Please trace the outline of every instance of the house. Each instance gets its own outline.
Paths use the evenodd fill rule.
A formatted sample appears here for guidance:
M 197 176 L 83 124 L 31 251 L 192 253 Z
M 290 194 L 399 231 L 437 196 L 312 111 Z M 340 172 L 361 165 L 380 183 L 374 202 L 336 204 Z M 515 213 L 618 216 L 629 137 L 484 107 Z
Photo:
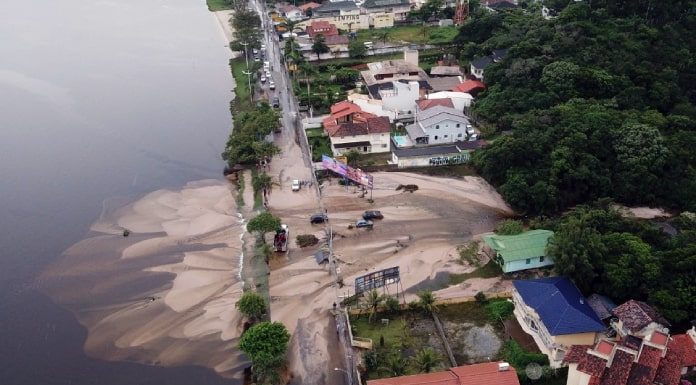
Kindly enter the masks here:
M 611 313 L 616 319 L 611 322 L 612 327 L 616 330 L 617 334 L 622 337 L 629 335 L 643 337 L 649 334 L 654 330 L 658 330 L 667 333 L 670 325 L 668 321 L 658 313 L 650 306 L 644 302 L 635 300 L 630 300 L 613 309 Z
M 319 7 L 322 5 L 321 4 L 314 2 L 310 2 L 299 6 L 298 8 L 308 17 L 312 16 L 313 12 L 314 9 Z
M 342 101 L 331 106 L 331 114 L 323 120 L 324 129 L 331 142 L 331 145 L 334 155 L 340 155 L 353 149 L 363 153 L 388 152 L 389 150 L 391 124 L 388 118 L 378 116 L 364 111 L 356 104 L 349 101 Z
M 684 375 L 696 371 L 696 327 L 692 326 L 692 328 L 685 333 L 673 336 L 674 343 L 682 349 L 683 356 L 681 374 Z
M 549 359 L 551 367 L 556 368 L 561 367 L 564 355 L 572 345 L 591 345 L 595 343 L 598 332 L 604 331 L 605 327 L 577 288 L 567 277 L 549 277 L 530 280 L 513 280 L 513 300 L 515 307 L 514 313 L 517 320 L 524 331 L 532 336 L 541 352 L 545 354 Z
M 396 112 L 389 110 L 385 109 L 381 100 L 371 98 L 367 95 L 356 93 L 354 93 L 347 96 L 348 100 L 356 104 L 364 111 L 372 114 L 376 116 L 383 116 L 388 118 L 390 122 L 394 122 L 397 116 Z
M 475 97 L 477 96 L 479 92 L 483 91 L 485 88 L 485 84 L 478 80 L 469 79 L 457 85 L 450 90 L 450 91 L 467 93 Z
M 469 141 L 459 141 L 452 144 L 436 146 L 422 146 L 414 147 L 408 136 L 403 135 L 392 137 L 392 158 L 389 163 L 397 165 L 400 168 L 425 167 L 460 164 L 469 162 L 473 151 L 482 147 L 487 143 L 483 140 Z
M 474 58 L 470 63 L 470 70 L 471 74 L 480 80 L 484 80 L 484 71 L 486 67 L 493 63 L 497 63 L 503 60 L 507 55 L 507 49 L 497 49 L 492 52 L 491 55 L 482 57 Z
M 507 363 L 503 362 L 489 362 L 450 368 L 446 371 L 404 376 L 373 380 L 368 380 L 366 385 L 477 385 L 481 384 L 498 385 L 519 385 L 519 381 L 515 369 Z
M 443 91 L 448 91 L 463 81 L 463 76 L 438 76 L 436 77 L 429 77 L 427 80 L 432 90 L 436 92 Z
M 427 94 L 426 97 L 428 99 L 449 99 L 452 101 L 454 108 L 460 111 L 464 111 L 465 108 L 471 106 L 473 96 L 467 93 L 461 92 L 441 91 Z
M 291 21 L 299 21 L 304 19 L 305 17 L 304 13 L 301 9 L 290 4 L 276 4 L 276 8 L 282 16 Z
M 333 24 L 327 21 L 314 21 L 305 29 L 310 38 L 314 38 L 320 34 L 326 38 L 330 36 L 335 36 L 339 35 L 337 27 Z
M 581 345 L 571 346 L 563 361 L 568 365 L 568 372 L 567 385 L 586 385 L 590 384 L 613 385 L 679 385 L 685 351 L 674 339 L 667 334 L 654 330 L 643 339 L 631 336 L 625 339 L 617 341 L 601 340 L 591 346 Z
M 382 117 L 370 116 L 361 121 L 356 121 L 339 123 L 335 128 L 327 131 L 331 144 L 331 147 L 334 155 L 341 155 L 354 150 L 363 153 L 374 153 L 389 152 L 390 134 L 391 126 L 388 118 Z
M 395 20 L 400 21 L 406 20 L 410 11 L 412 10 L 412 6 L 410 0 L 365 0 L 362 5 L 362 7 L 367 14 L 376 13 L 386 13 L 393 14 Z
M 332 52 L 338 49 L 339 51 L 348 50 L 349 38 L 345 35 L 333 35 L 325 38 L 325 44 L 331 48 Z
M 431 68 L 430 74 L 432 77 L 449 76 L 463 76 L 460 66 L 435 66 Z
M 413 119 L 416 108 L 416 100 L 420 98 L 420 83 L 417 81 L 391 81 L 389 88 L 384 87 L 376 89 L 377 99 L 382 101 L 383 109 L 395 112 L 397 119 L 401 120 L 406 119 Z
M 539 229 L 524 232 L 516 235 L 505 235 L 489 234 L 482 236 L 487 247 L 495 253 L 493 260 L 500 265 L 504 273 L 507 273 L 553 265 L 553 260 L 547 256 L 545 250 L 549 240 L 553 235 L 552 231 Z
M 368 69 L 360 72 L 365 83 L 368 87 L 375 84 L 397 81 L 397 80 L 416 81 L 428 81 L 429 77 L 424 70 L 419 67 L 418 62 L 418 51 L 414 50 L 404 50 L 404 59 L 400 60 L 398 59 L 367 63 Z
M 392 13 L 385 13 L 373 12 L 368 14 L 369 26 L 376 29 L 383 28 L 394 27 L 395 15 Z
M 354 15 L 359 15 L 360 12 L 359 9 L 354 1 L 337 1 L 335 2 L 327 1 L 320 6 L 313 9 L 312 13 L 314 17 L 318 18 L 323 17 L 347 16 Z
M 437 106 L 442 106 L 451 108 L 455 108 L 453 104 L 452 99 L 448 98 L 443 98 L 439 99 L 422 99 L 415 101 L 419 111 L 427 110 L 429 108 Z
M 450 107 L 438 105 L 422 111 L 417 110 L 414 123 L 405 127 L 411 140 L 417 145 L 447 144 L 465 140 L 467 136 L 466 130 L 468 125 L 470 124 L 468 119 L 462 112 Z

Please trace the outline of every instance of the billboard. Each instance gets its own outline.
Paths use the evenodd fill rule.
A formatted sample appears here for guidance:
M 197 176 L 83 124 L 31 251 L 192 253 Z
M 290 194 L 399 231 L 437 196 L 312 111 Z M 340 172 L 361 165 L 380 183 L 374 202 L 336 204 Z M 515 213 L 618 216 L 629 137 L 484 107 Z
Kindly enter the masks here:
M 392 267 L 362 276 L 355 279 L 355 293 L 358 294 L 391 284 L 400 282 L 399 267 Z
M 373 177 L 359 169 L 355 169 L 326 155 L 322 155 L 322 164 L 324 168 L 332 171 L 354 182 L 372 189 L 373 187 Z

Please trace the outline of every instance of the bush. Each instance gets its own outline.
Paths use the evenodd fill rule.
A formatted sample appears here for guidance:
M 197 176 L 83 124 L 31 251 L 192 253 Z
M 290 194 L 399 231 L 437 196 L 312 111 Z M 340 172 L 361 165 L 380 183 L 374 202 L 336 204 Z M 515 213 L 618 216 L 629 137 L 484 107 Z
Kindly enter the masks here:
M 477 303 L 482 304 L 482 305 L 487 303 L 488 301 L 488 300 L 484 293 L 480 291 L 475 295 L 475 301 L 476 299 Z
M 493 322 L 510 318 L 514 310 L 514 306 L 511 302 L 504 300 L 500 301 L 496 301 L 488 303 L 485 307 L 486 312 L 488 315 L 489 319 Z
M 503 345 L 502 354 L 503 360 L 508 362 L 521 374 L 529 363 L 536 363 L 543 366 L 550 364 L 545 354 L 527 352 L 514 340 L 509 340 Z
M 297 245 L 302 248 L 315 245 L 319 242 L 319 240 L 315 235 L 311 234 L 300 234 L 302 235 L 297 235 L 296 240 Z
M 501 235 L 514 235 L 522 233 L 524 229 L 522 222 L 518 220 L 504 220 L 499 223 L 496 227 L 496 232 Z
M 398 299 L 394 297 L 388 296 L 385 300 L 385 307 L 388 313 L 394 314 L 395 313 L 399 312 L 400 308 L 400 304 Z

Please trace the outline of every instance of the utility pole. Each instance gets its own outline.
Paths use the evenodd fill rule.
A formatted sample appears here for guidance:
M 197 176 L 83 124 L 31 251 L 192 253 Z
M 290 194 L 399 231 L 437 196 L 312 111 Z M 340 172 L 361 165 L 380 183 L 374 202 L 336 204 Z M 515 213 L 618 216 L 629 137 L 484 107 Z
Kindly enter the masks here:
M 243 71 L 243 74 L 247 75 L 248 77 L 249 90 L 250 98 L 251 103 L 253 104 L 253 90 L 251 86 L 251 77 L 252 73 L 249 71 Z

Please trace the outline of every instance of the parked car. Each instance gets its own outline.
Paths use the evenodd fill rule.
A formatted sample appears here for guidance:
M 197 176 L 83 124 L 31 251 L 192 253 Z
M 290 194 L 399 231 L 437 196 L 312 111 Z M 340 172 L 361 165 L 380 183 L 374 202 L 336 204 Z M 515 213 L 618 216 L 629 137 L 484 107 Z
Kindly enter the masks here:
M 264 72 L 266 77 L 269 79 L 271 78 L 271 72 L 269 70 L 265 70 Z
M 381 212 L 376 210 L 371 210 L 373 211 L 365 211 L 362 216 L 365 220 L 379 219 L 383 219 L 383 216 Z
M 270 67 L 270 62 L 268 61 L 264 61 L 263 65 L 264 69 L 269 69 Z
M 254 48 L 253 50 L 253 54 L 256 55 L 259 53 L 258 49 Z
M 355 227 L 360 228 L 371 228 L 373 227 L 373 223 L 371 220 L 361 219 L 357 221 L 356 220 Z
M 266 45 L 265 44 L 261 44 L 260 48 L 262 49 L 260 50 L 265 50 L 266 49 Z
M 478 140 L 478 136 L 477 134 L 473 134 L 469 137 L 469 141 L 474 141 Z
M 275 88 L 275 84 L 273 80 L 270 80 L 269 83 L 269 89 L 274 90 L 275 90 L 276 86 Z
M 292 181 L 292 188 L 291 186 L 292 191 L 299 191 L 300 189 L 300 181 L 296 179 Z
M 254 59 L 255 62 L 260 62 L 260 58 L 257 56 L 255 56 Z
M 328 216 L 327 215 L 322 213 L 317 213 L 319 214 L 313 214 L 310 218 L 310 223 L 313 224 L 319 224 L 323 223 L 328 220 Z
M 272 102 L 272 107 L 275 108 L 280 108 L 280 104 L 279 99 L 278 97 L 273 97 Z
M 265 75 L 262 75 L 260 79 L 261 82 L 264 83 L 265 83 L 267 79 Z
M 472 125 L 468 124 L 466 128 L 466 132 L 468 135 L 472 135 L 476 133 L 475 132 L 474 129 Z

